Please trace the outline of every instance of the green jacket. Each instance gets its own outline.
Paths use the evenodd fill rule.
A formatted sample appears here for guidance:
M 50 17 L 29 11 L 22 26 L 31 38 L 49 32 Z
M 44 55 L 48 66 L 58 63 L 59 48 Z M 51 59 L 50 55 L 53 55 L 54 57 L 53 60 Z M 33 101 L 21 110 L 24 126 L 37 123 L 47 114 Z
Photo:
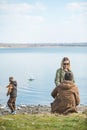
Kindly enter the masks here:
M 63 82 L 65 73 L 67 71 L 65 71 L 61 68 L 59 68 L 56 72 L 55 83 L 57 87 L 61 82 Z M 73 78 L 73 82 L 76 82 L 74 80 Z M 70 69 L 69 72 L 72 72 Z

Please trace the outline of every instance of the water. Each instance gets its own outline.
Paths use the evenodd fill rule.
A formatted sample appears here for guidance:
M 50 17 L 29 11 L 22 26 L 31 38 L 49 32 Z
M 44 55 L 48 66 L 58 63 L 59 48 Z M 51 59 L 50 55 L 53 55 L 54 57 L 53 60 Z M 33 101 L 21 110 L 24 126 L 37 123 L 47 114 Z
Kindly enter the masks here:
M 52 48 L 30 48 L 24 49 L 26 48 L 20 49 L 8 49 L 4 48 L 0 49 L 0 95 L 0 104 L 6 104 L 8 98 L 6 95 L 7 90 L 6 87 L 9 82 L 8 80 L 10 76 L 12 76 L 17 80 L 18 84 L 18 91 L 17 104 L 30 104 L 38 105 L 36 104 L 46 105 L 50 105 L 50 104 L 53 100 L 53 99 L 50 94 L 53 89 L 55 86 L 54 80 L 55 76 L 56 70 L 60 67 L 61 59 L 66 56 L 70 58 L 71 62 L 71 68 L 74 74 L 75 80 L 76 83 L 79 88 L 81 102 L 79 103 L 82 104 L 87 105 L 87 68 L 86 70 L 87 64 L 87 47 L 60 47 L 54 48 L 56 47 Z M 31 81 L 30 80 L 31 78 L 35 79 Z

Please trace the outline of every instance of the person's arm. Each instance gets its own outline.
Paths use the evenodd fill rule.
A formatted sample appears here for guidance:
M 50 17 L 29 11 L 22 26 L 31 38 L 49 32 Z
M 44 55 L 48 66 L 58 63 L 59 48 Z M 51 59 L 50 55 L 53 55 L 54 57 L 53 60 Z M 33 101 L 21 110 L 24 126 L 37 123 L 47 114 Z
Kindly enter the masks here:
M 57 95 L 57 87 L 55 87 L 52 92 L 51 95 L 54 99 Z
M 55 79 L 55 83 L 57 87 L 60 83 L 61 81 L 60 69 L 58 69 L 56 73 Z
M 76 105 L 79 105 L 80 101 L 80 97 L 78 87 L 76 87 L 75 90 L 75 95 Z

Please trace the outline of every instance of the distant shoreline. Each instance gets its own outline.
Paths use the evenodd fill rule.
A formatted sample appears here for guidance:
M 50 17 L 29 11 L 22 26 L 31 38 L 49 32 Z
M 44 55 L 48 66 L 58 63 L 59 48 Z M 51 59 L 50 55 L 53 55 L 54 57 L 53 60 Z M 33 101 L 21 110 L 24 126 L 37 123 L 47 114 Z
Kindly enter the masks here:
M 24 44 L 20 43 L 16 44 L 18 43 L 0 43 L 0 48 L 37 48 L 38 47 L 42 48 L 47 47 L 87 47 L 87 43 L 24 43 L 26 44 L 22 43 Z

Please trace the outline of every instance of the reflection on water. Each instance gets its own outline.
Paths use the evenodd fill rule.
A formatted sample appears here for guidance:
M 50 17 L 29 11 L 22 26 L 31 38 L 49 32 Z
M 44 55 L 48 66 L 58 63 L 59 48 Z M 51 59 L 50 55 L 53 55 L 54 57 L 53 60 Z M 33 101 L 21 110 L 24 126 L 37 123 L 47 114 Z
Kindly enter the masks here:
M 50 105 L 50 104 L 53 100 L 50 94 L 53 89 L 55 86 L 54 81 L 56 70 L 60 67 L 61 59 L 65 56 L 69 57 L 71 61 L 71 67 L 74 74 L 75 79 L 76 83 L 79 88 L 81 100 L 81 104 L 87 104 L 87 86 L 86 80 L 87 82 L 87 75 L 86 77 L 87 71 L 86 67 L 87 65 L 87 47 L 84 48 L 84 47 L 77 48 L 73 47 L 67 47 L 63 48 L 59 47 L 61 48 L 38 48 L 18 49 L 0 49 L 0 74 L 1 72 L 0 81 L 0 103 L 2 104 L 6 104 L 8 98 L 6 96 L 6 85 L 8 84 L 8 80 L 9 76 L 14 76 L 18 83 L 18 91 L 17 104 L 45 104 Z

